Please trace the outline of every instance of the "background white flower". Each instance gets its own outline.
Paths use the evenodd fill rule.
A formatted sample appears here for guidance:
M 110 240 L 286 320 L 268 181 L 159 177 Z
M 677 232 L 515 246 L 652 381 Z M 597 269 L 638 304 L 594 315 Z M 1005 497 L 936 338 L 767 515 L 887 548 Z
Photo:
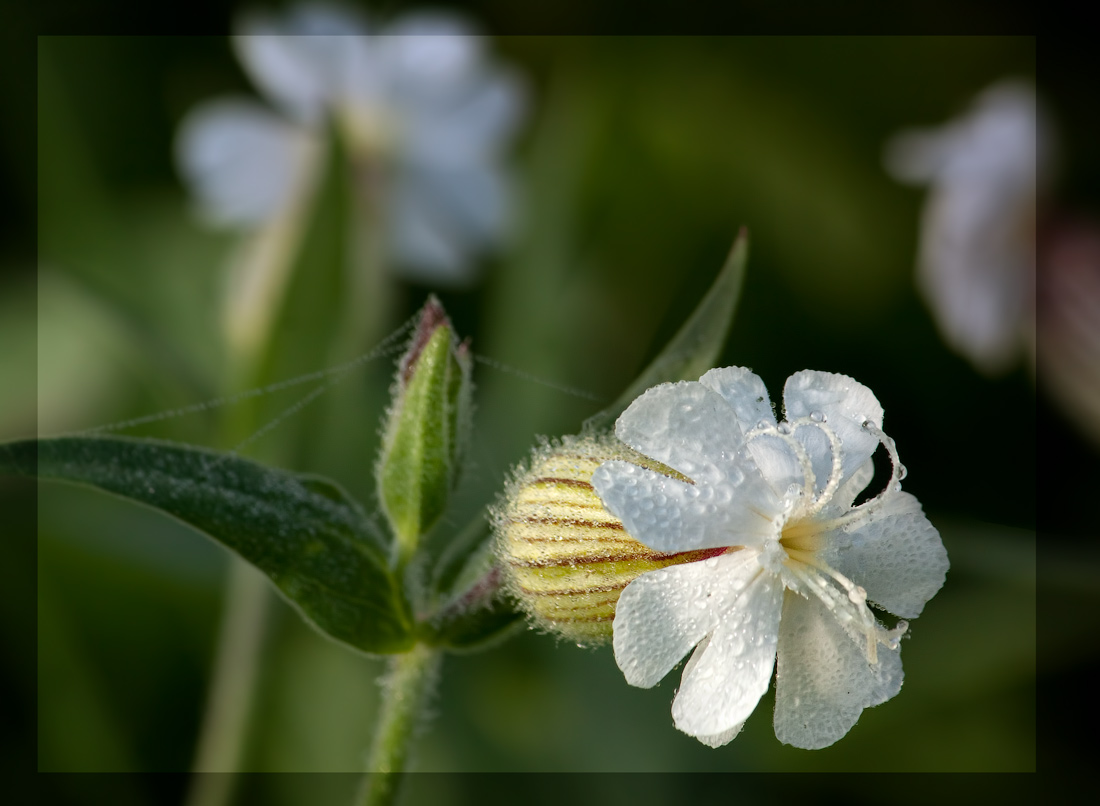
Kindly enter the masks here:
M 993 86 L 977 97 L 970 112 L 940 127 L 902 132 L 887 145 L 886 167 L 898 180 L 930 186 L 923 217 L 920 244 L 918 283 L 947 342 L 985 372 L 994 373 L 1007 369 L 1034 338 L 1035 221 L 1038 186 L 1048 163 L 1047 140 L 1033 89 L 1023 83 L 1007 82 Z
M 902 682 L 899 640 L 908 625 L 902 620 L 892 630 L 877 621 L 867 602 L 906 618 L 916 617 L 943 583 L 949 562 L 939 536 L 914 497 L 899 490 L 904 473 L 891 440 L 881 432 L 883 410 L 870 390 L 846 376 L 812 371 L 792 374 L 783 392 L 787 420 L 777 424 L 763 381 L 746 369 L 733 367 L 709 371 L 697 382 L 666 384 L 647 390 L 616 421 L 616 435 L 629 446 L 691 478 L 691 484 L 621 461 L 604 462 L 591 479 L 603 502 L 635 538 L 660 553 L 729 547 L 722 555 L 641 575 L 624 590 L 616 608 L 613 642 L 617 662 L 630 684 L 650 688 L 694 648 L 672 708 L 676 727 L 711 746 L 723 745 L 737 734 L 767 688 L 778 656 L 774 727 L 779 740 L 803 748 L 824 748 L 844 736 L 864 710 L 897 694 Z M 882 442 L 895 465 L 885 491 L 856 507 L 852 502 L 873 478 L 872 454 Z
M 483 41 L 463 19 L 440 12 L 408 14 L 383 29 L 373 30 L 354 11 L 316 4 L 294 7 L 285 15 L 255 14 L 242 18 L 232 44 L 247 74 L 276 107 L 275 111 L 247 99 L 223 99 L 199 106 L 182 122 L 177 143 L 177 159 L 181 172 L 211 223 L 250 227 L 270 221 L 309 190 L 320 166 L 326 125 L 332 121 L 345 137 L 360 187 L 383 217 L 390 249 L 400 269 L 414 279 L 432 283 L 456 283 L 468 279 L 472 257 L 503 236 L 511 205 L 501 156 L 521 116 L 522 94 L 517 76 L 487 60 Z

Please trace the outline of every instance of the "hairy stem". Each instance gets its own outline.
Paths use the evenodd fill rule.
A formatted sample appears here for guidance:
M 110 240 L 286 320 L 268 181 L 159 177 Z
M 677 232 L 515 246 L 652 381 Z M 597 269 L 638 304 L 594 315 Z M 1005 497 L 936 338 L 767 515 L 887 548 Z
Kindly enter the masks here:
M 438 650 L 422 645 L 418 645 L 409 652 L 392 658 L 383 685 L 381 709 L 375 731 L 374 742 L 369 754 L 367 770 L 356 801 L 361 806 L 387 806 L 395 801 L 401 778 L 408 762 L 410 745 L 436 684 L 443 656 Z

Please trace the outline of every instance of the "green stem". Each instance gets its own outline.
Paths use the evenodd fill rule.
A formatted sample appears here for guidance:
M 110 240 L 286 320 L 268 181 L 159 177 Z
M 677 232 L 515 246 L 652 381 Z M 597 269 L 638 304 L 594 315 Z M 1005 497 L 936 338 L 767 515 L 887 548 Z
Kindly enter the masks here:
M 389 806 L 395 800 L 402 775 L 408 762 L 410 745 L 426 706 L 434 690 L 442 660 L 442 654 L 436 649 L 419 644 L 409 652 L 393 657 L 389 663 L 389 669 L 383 684 L 381 707 L 373 744 L 368 759 L 368 771 L 365 775 L 356 802 L 361 806 Z
M 193 767 L 195 773 L 187 797 L 186 806 L 223 806 L 230 802 L 244 748 L 246 732 L 251 714 L 270 596 L 267 581 L 262 574 L 235 556 L 231 561 L 224 618 L 219 639 L 214 670 Z

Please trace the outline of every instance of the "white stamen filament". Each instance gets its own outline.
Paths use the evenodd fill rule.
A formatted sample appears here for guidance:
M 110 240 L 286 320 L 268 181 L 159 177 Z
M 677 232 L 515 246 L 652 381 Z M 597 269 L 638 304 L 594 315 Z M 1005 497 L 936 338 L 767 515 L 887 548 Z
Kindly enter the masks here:
M 877 663 L 877 646 L 880 642 L 892 649 L 896 648 L 897 642 L 907 629 L 908 623 L 902 620 L 893 630 L 886 630 L 878 624 L 866 603 L 866 594 L 865 590 L 815 557 L 812 552 L 791 549 L 787 551 L 790 561 L 784 566 L 808 587 L 843 624 L 855 617 L 859 630 L 866 639 L 865 651 L 868 662 L 873 665 Z M 839 590 L 827 584 L 821 575 L 810 572 L 806 566 L 819 570 L 838 583 L 849 594 L 842 598 Z

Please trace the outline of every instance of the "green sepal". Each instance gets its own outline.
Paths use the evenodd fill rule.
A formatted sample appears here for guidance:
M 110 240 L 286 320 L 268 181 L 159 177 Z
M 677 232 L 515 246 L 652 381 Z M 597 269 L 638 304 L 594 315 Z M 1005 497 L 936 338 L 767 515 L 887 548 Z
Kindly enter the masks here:
M 263 571 L 309 624 L 335 639 L 366 653 L 383 654 L 405 652 L 415 641 L 413 620 L 397 580 L 387 566 L 383 544 L 360 507 L 336 483 L 314 476 L 303 476 L 270 468 L 232 454 L 161 441 L 109 437 L 66 437 L 53 439 L 20 441 L 0 445 L 0 472 L 65 481 L 90 486 L 156 508 L 192 526 Z
M 395 565 L 402 566 L 411 558 L 421 538 L 444 513 L 451 491 L 456 481 L 469 426 L 472 392 L 471 363 L 466 345 L 458 345 L 450 324 L 435 297 L 428 299 L 409 349 L 400 361 L 390 409 L 387 414 L 383 434 L 383 442 L 376 470 L 379 498 L 396 540 L 392 560 Z
M 442 561 L 437 568 L 436 586 L 448 584 L 452 587 L 442 598 L 442 603 L 427 624 L 428 633 L 425 639 L 428 643 L 456 652 L 469 652 L 484 649 L 501 641 L 526 624 L 523 614 L 513 608 L 508 598 L 502 595 L 503 576 L 492 549 L 492 539 L 486 522 L 484 529 L 468 531 L 456 541 L 464 545 L 464 549 L 453 554 L 450 563 Z M 460 555 L 465 562 L 459 562 Z
M 609 428 L 630 403 L 648 389 L 662 383 L 697 379 L 714 366 L 727 338 L 741 290 L 748 253 L 748 233 L 743 228 L 734 243 L 721 271 L 708 291 L 679 330 L 654 359 L 613 403 L 584 422 L 583 431 L 588 433 Z

